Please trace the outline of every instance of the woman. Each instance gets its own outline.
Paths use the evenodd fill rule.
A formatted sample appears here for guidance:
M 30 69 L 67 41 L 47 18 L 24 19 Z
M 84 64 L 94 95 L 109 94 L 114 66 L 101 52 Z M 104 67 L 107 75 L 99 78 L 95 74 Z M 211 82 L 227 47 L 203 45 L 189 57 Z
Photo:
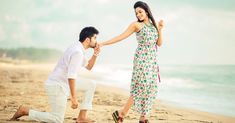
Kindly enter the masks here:
M 159 71 L 157 61 L 158 63 L 157 54 L 157 47 L 162 45 L 162 33 L 161 31 L 163 27 L 163 23 L 162 19 L 158 24 L 158 27 L 156 24 L 149 7 L 145 2 L 139 1 L 134 4 L 135 11 L 138 21 L 130 24 L 126 31 L 125 31 L 120 35 L 110 40 L 100 43 L 100 46 L 110 45 L 118 42 L 130 36 L 131 34 L 136 33 L 136 37 L 138 42 L 138 46 L 135 53 L 134 58 L 133 65 L 134 63 L 133 69 L 130 96 L 126 104 L 123 109 L 119 111 L 115 111 L 112 115 L 115 122 L 118 123 L 123 122 L 123 117 L 125 117 L 129 109 L 133 106 L 133 109 L 140 113 L 140 117 L 139 122 L 142 123 L 148 123 L 146 117 L 150 112 L 155 99 L 157 94 L 157 82 L 160 81 Z

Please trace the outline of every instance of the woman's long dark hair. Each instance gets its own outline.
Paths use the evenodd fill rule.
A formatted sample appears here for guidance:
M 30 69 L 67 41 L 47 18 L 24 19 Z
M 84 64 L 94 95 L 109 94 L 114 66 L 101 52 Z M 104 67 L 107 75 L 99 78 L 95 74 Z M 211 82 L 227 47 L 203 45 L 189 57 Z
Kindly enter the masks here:
M 147 14 L 148 18 L 150 18 L 152 24 L 153 24 L 157 31 L 158 31 L 158 29 L 154 18 L 149 7 L 145 2 L 139 1 L 134 4 L 134 9 L 136 9 L 138 7 L 142 8 L 143 9 L 144 9 Z M 138 21 L 138 22 L 142 22 L 138 19 L 137 17 Z

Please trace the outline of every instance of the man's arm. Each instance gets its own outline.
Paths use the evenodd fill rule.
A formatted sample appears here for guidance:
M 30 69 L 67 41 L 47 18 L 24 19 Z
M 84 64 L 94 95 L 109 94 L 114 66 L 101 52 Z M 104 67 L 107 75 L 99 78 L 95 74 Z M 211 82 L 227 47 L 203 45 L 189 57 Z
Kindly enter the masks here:
M 96 61 L 97 56 L 95 55 L 94 54 L 88 62 L 88 66 L 87 64 L 86 69 L 91 70 L 93 67 Z
M 76 80 L 75 79 L 71 79 L 69 78 L 68 80 L 71 93 L 71 104 L 72 102 L 71 108 L 76 109 L 78 106 L 78 104 L 76 92 L 75 86 L 76 88 L 75 84 Z
M 70 87 L 71 99 L 71 108 L 76 109 L 78 107 L 78 103 L 76 95 L 76 81 L 78 70 L 81 69 L 82 63 L 82 54 L 81 52 L 78 52 L 74 53 L 71 57 L 71 59 L 68 66 L 68 71 L 67 75 L 69 87 Z
M 97 57 L 100 52 L 100 48 L 98 44 L 94 49 L 94 53 L 90 60 L 88 62 L 88 66 L 87 64 L 86 69 L 91 70 L 93 67 L 96 61 Z

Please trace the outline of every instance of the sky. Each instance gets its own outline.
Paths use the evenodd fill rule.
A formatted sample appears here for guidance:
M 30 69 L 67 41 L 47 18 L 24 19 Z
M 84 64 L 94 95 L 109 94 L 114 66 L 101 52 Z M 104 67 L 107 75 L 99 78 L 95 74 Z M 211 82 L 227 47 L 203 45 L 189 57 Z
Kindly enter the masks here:
M 52 48 L 64 51 L 69 45 L 78 40 L 79 33 L 83 27 L 90 26 L 96 27 L 100 32 L 97 40 L 100 42 L 105 41 L 122 33 L 129 25 L 136 20 L 133 6 L 136 0 L 80 0 L 55 0 L 51 1 L 47 0 L 0 0 L 0 48 L 34 47 L 43 48 Z M 235 0 L 226 0 L 222 1 L 218 0 L 144 0 L 149 5 L 156 20 L 164 19 L 163 40 L 163 45 L 159 48 L 158 55 L 160 64 L 175 65 L 191 65 L 214 64 L 235 64 L 235 37 L 234 33 L 235 25 Z M 134 53 L 137 46 L 137 42 L 134 33 L 133 35 L 119 43 L 102 48 L 98 63 L 121 64 L 132 64 Z M 88 53 L 92 54 L 92 49 Z

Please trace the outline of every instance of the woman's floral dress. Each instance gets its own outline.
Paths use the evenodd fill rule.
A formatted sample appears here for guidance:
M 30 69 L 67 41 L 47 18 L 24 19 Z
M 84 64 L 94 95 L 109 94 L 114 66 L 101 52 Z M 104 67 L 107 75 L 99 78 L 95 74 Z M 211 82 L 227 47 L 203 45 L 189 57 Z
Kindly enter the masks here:
M 136 33 L 136 37 L 138 42 L 138 46 L 134 55 L 132 79 L 131 84 L 131 90 L 130 94 L 134 97 L 134 103 L 132 108 L 142 115 L 146 115 L 151 111 L 152 105 L 154 102 L 156 98 L 158 90 L 157 89 L 157 84 L 160 80 L 158 63 L 157 52 L 157 46 L 156 41 L 158 37 L 157 31 L 155 27 L 151 24 L 151 25 L 144 24 L 144 25 L 140 31 Z

